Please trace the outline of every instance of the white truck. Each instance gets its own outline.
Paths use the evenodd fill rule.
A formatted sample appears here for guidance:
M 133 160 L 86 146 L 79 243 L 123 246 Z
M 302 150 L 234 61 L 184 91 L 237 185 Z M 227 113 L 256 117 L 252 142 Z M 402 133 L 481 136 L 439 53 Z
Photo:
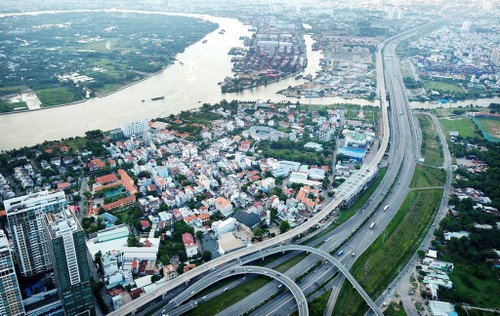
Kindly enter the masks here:
M 375 226 L 375 222 L 372 222 L 369 227 L 369 229 L 373 229 Z
M 389 206 L 389 204 L 386 204 L 383 209 L 384 212 L 388 210 Z

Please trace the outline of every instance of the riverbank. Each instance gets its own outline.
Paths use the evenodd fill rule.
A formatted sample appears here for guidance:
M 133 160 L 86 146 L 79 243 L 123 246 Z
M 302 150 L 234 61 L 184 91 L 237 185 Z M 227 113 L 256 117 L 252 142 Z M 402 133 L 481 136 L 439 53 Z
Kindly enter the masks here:
M 13 22 L 5 30 L 7 40 L 16 36 L 15 29 L 18 25 L 47 23 L 52 21 L 63 22 L 67 27 L 58 29 L 56 35 L 66 43 L 60 47 L 42 50 L 45 53 L 25 53 L 33 57 L 31 62 L 26 62 L 20 66 L 31 70 L 39 61 L 53 67 L 63 64 L 68 64 L 66 72 L 73 73 L 75 60 L 84 59 L 86 66 L 81 73 L 87 82 L 82 85 L 77 82 L 69 75 L 63 75 L 56 70 L 43 70 L 27 81 L 33 81 L 39 99 L 35 107 L 28 102 L 28 109 L 1 113 L 22 112 L 84 103 L 91 99 L 106 97 L 144 81 L 164 71 L 175 62 L 179 55 L 183 53 L 187 47 L 194 45 L 219 28 L 219 24 L 212 22 L 204 16 L 193 17 L 170 14 L 166 17 L 159 14 L 152 16 L 136 12 L 123 14 L 108 10 L 76 11 L 61 11 L 0 15 L 2 23 Z M 132 37 L 140 37 L 147 41 L 150 34 L 154 34 L 156 28 L 166 29 L 162 37 L 155 42 L 155 48 L 142 48 L 140 53 L 149 56 L 146 58 L 137 55 L 138 49 L 133 45 L 139 43 Z M 92 38 L 75 41 L 68 41 L 75 36 L 70 25 L 80 26 L 79 22 L 65 23 L 79 17 L 88 21 L 88 32 Z M 103 32 L 101 28 L 111 25 L 120 26 L 125 30 L 115 33 L 107 40 L 102 40 Z M 60 80 L 49 84 L 38 84 L 38 77 L 53 76 L 55 71 Z M 125 70 L 121 65 L 122 61 L 116 61 L 117 52 L 122 53 L 129 66 Z M 53 43 L 53 39 L 43 39 L 37 46 L 48 47 Z M 12 73 L 14 79 L 5 82 L 7 89 L 14 87 L 15 78 L 21 74 Z M 27 42 L 39 35 L 33 31 L 25 34 Z M 7 60 L 14 58 L 17 50 L 6 55 Z M 149 22 L 152 26 L 134 27 L 135 23 L 143 24 Z M 87 52 L 98 52 L 99 56 L 88 55 Z M 49 58 L 51 62 L 42 62 Z M 114 44 L 111 51 L 111 40 Z M 68 55 L 67 51 L 75 51 Z M 19 58 L 24 58 L 22 53 Z
M 205 103 L 216 103 L 222 100 L 272 100 L 276 102 L 293 101 L 275 93 L 279 90 L 284 89 L 290 85 L 303 82 L 292 77 L 278 82 L 238 93 L 221 93 L 218 83 L 224 78 L 232 75 L 230 56 L 226 54 L 232 47 L 242 46 L 241 36 L 251 36 L 248 26 L 235 19 L 201 15 L 160 12 L 122 10 L 119 12 L 129 12 L 149 14 L 181 15 L 201 18 L 217 24 L 226 31 L 224 36 L 213 32 L 204 37 L 208 41 L 204 44 L 200 41 L 186 48 L 183 53 L 178 54 L 177 59 L 183 61 L 183 66 L 175 62 L 159 73 L 113 93 L 105 97 L 91 99 L 68 106 L 49 107 L 43 111 L 28 111 L 20 113 L 12 113 L 0 116 L 0 126 L 5 136 L 0 138 L 0 150 L 5 150 L 34 145 L 45 141 L 84 135 L 86 131 L 98 129 L 107 130 L 118 128 L 128 122 L 167 116 L 198 107 Z M 311 50 L 313 42 L 309 35 L 305 35 L 308 58 L 308 64 L 303 74 L 314 74 L 319 68 L 320 54 Z M 317 98 L 308 100 L 316 104 L 353 103 L 361 105 L 371 105 L 378 106 L 378 101 L 371 102 L 364 100 L 345 100 L 341 98 Z M 148 100 L 158 96 L 165 96 L 165 100 L 152 102 Z M 117 10 L 106 10 L 112 12 L 117 12 Z

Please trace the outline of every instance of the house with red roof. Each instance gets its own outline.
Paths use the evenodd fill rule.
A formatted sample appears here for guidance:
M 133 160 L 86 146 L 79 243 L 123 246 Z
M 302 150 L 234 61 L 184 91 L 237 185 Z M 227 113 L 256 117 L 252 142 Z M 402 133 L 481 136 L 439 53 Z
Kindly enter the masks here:
M 71 186 L 69 182 L 62 182 L 57 184 L 57 190 L 59 191 L 63 191 L 71 188 L 69 187 Z
M 101 159 L 97 158 L 93 159 L 87 164 L 87 166 L 90 172 L 93 172 L 102 169 L 106 167 L 106 165 Z
M 215 205 L 216 209 L 222 213 L 225 217 L 227 217 L 233 212 L 233 208 L 231 202 L 229 202 L 226 198 L 222 197 L 219 197 L 215 199 Z
M 141 220 L 140 222 L 142 230 L 143 229 L 144 230 L 149 228 L 150 226 L 150 225 L 149 221 L 145 220 Z
M 182 240 L 186 250 L 187 257 L 190 258 L 197 256 L 198 252 L 198 247 L 196 243 L 195 242 L 193 235 L 190 233 L 185 233 L 183 234 L 182 235 Z

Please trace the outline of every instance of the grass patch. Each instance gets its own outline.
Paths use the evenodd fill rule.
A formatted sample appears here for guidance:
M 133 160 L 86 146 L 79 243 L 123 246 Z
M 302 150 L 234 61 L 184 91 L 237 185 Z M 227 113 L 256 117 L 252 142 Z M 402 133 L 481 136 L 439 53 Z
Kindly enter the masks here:
M 327 306 L 328 300 L 332 290 L 329 290 L 324 293 L 320 296 L 319 296 L 314 299 L 309 303 L 308 304 L 309 314 L 312 316 L 322 316 Z
M 8 86 L 0 87 L 0 96 L 4 96 L 9 95 L 19 94 L 24 90 L 29 89 L 27 88 L 29 87 L 20 85 L 21 86 Z
M 479 117 L 478 118 L 474 118 L 474 122 L 477 124 L 479 129 L 483 132 L 483 136 L 487 139 L 491 141 L 500 141 L 500 119 L 495 118 Z
M 422 154 L 425 160 L 425 164 L 433 166 L 442 166 L 444 161 L 442 147 L 440 143 L 436 128 L 432 120 L 429 116 L 425 115 L 416 115 L 422 130 L 422 135 L 423 139 L 421 148 Z
M 283 273 L 287 271 L 294 266 L 307 257 L 307 253 L 304 252 L 287 261 L 275 267 L 274 270 Z
M 197 315 L 201 316 L 210 315 L 214 315 L 231 306 L 242 299 L 266 285 L 270 279 L 264 276 L 258 276 L 243 284 L 227 291 L 222 295 L 217 296 L 211 300 L 198 305 L 197 307 L 188 313 L 188 315 Z
M 0 113 L 11 112 L 15 110 L 28 109 L 27 104 L 26 102 L 11 102 L 4 100 L 0 100 Z
M 458 107 L 447 107 L 449 106 L 439 107 L 431 110 L 431 112 L 435 114 L 437 117 L 442 118 L 465 113 L 467 111 L 485 112 L 489 112 L 490 109 L 487 107 L 480 107 L 477 105 L 472 106 L 474 107 L 469 108 L 460 106 Z
M 404 309 L 402 305 L 398 305 L 394 303 L 391 303 L 384 312 L 384 315 L 389 316 L 406 316 L 407 314 Z
M 431 90 L 437 91 L 442 94 L 465 94 L 465 93 L 461 86 L 457 84 L 438 81 L 430 81 L 426 80 L 422 82 L 425 90 L 428 92 Z
M 400 209 L 395 215 L 385 230 L 361 256 L 352 267 L 351 272 L 368 294 L 373 298 L 378 297 L 396 276 L 417 250 L 423 238 L 430 227 L 441 200 L 443 189 L 434 189 L 433 190 L 411 191 L 407 196 Z M 345 282 L 343 286 L 333 314 L 338 315 L 364 315 L 368 307 L 364 301 L 349 283 Z
M 487 263 L 478 264 L 474 263 L 472 264 L 465 259 L 453 257 L 449 257 L 442 253 L 442 260 L 454 263 L 454 270 L 448 274 L 453 283 L 452 291 L 440 290 L 439 293 L 441 299 L 449 301 L 456 301 L 466 303 L 473 306 L 488 308 L 498 308 L 500 305 L 500 296 L 491 294 L 500 292 L 500 283 L 496 274 Z
M 81 100 L 83 98 L 79 94 L 72 90 L 64 87 L 55 87 L 57 88 L 52 88 L 37 90 L 36 93 L 38 97 L 42 104 L 42 107 L 47 107 L 69 103 Z
M 404 78 L 414 78 L 409 62 L 402 62 L 401 65 L 400 69 L 402 74 Z
M 376 178 L 372 184 L 361 194 L 352 206 L 344 210 L 344 209 L 341 210 L 338 219 L 333 223 L 326 229 L 320 233 L 313 237 L 300 244 L 304 245 L 308 244 L 317 239 L 327 234 L 340 225 L 345 222 L 357 212 L 368 200 L 372 195 L 381 182 L 385 175 L 387 171 L 387 167 L 382 167 L 384 168 L 380 168 L 379 172 Z
M 441 169 L 437 169 L 426 166 L 420 164 L 416 164 L 415 170 L 410 184 L 410 188 L 417 188 L 439 186 L 444 186 L 446 179 L 446 172 Z
M 464 137 L 470 137 L 472 138 L 480 136 L 479 132 L 474 124 L 470 118 L 462 118 L 458 119 L 440 119 L 440 123 L 445 133 L 445 135 L 449 135 L 450 131 L 458 131 L 460 136 Z

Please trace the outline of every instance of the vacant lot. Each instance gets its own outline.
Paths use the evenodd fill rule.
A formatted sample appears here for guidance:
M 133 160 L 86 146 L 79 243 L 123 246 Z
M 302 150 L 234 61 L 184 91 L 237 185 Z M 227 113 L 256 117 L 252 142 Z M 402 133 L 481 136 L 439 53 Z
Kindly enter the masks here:
M 0 113 L 5 112 L 10 112 L 16 110 L 24 109 L 28 109 L 26 102 L 14 102 L 14 103 L 4 100 L 0 99 Z
M 430 167 L 417 164 L 410 184 L 410 188 L 418 188 L 439 186 L 443 186 L 446 180 L 446 175 L 445 171 L 441 169 L 437 169 Z
M 379 296 L 414 254 L 431 225 L 434 216 L 438 209 L 443 192 L 442 188 L 430 190 L 413 191 L 408 194 L 402 206 L 391 221 L 385 230 L 355 263 L 351 269 L 351 272 L 368 294 L 374 299 Z M 364 301 L 349 283 L 345 281 L 335 308 L 334 315 L 364 315 L 368 307 Z
M 500 141 L 500 119 L 496 118 L 479 117 L 474 119 L 474 121 L 483 132 L 486 133 L 485 138 L 491 141 Z
M 422 137 L 423 137 L 421 149 L 421 153 L 425 160 L 425 164 L 432 166 L 442 166 L 444 161 L 442 147 L 440 143 L 436 128 L 432 120 L 429 116 L 425 115 L 415 115 L 418 119 L 420 126 L 422 130 Z
M 48 107 L 64 103 L 69 103 L 81 100 L 81 96 L 77 92 L 72 89 L 64 87 L 55 87 L 57 88 L 52 88 L 37 90 L 36 93 L 38 97 L 42 104 L 42 107 Z
M 457 84 L 437 81 L 423 81 L 424 88 L 428 93 L 431 90 L 437 91 L 443 94 L 464 94 L 465 92 L 462 88 L 462 87 Z
M 479 132 L 474 124 L 470 118 L 451 119 L 444 118 L 439 120 L 446 136 L 448 136 L 450 131 L 458 131 L 460 136 L 464 137 L 480 137 Z

